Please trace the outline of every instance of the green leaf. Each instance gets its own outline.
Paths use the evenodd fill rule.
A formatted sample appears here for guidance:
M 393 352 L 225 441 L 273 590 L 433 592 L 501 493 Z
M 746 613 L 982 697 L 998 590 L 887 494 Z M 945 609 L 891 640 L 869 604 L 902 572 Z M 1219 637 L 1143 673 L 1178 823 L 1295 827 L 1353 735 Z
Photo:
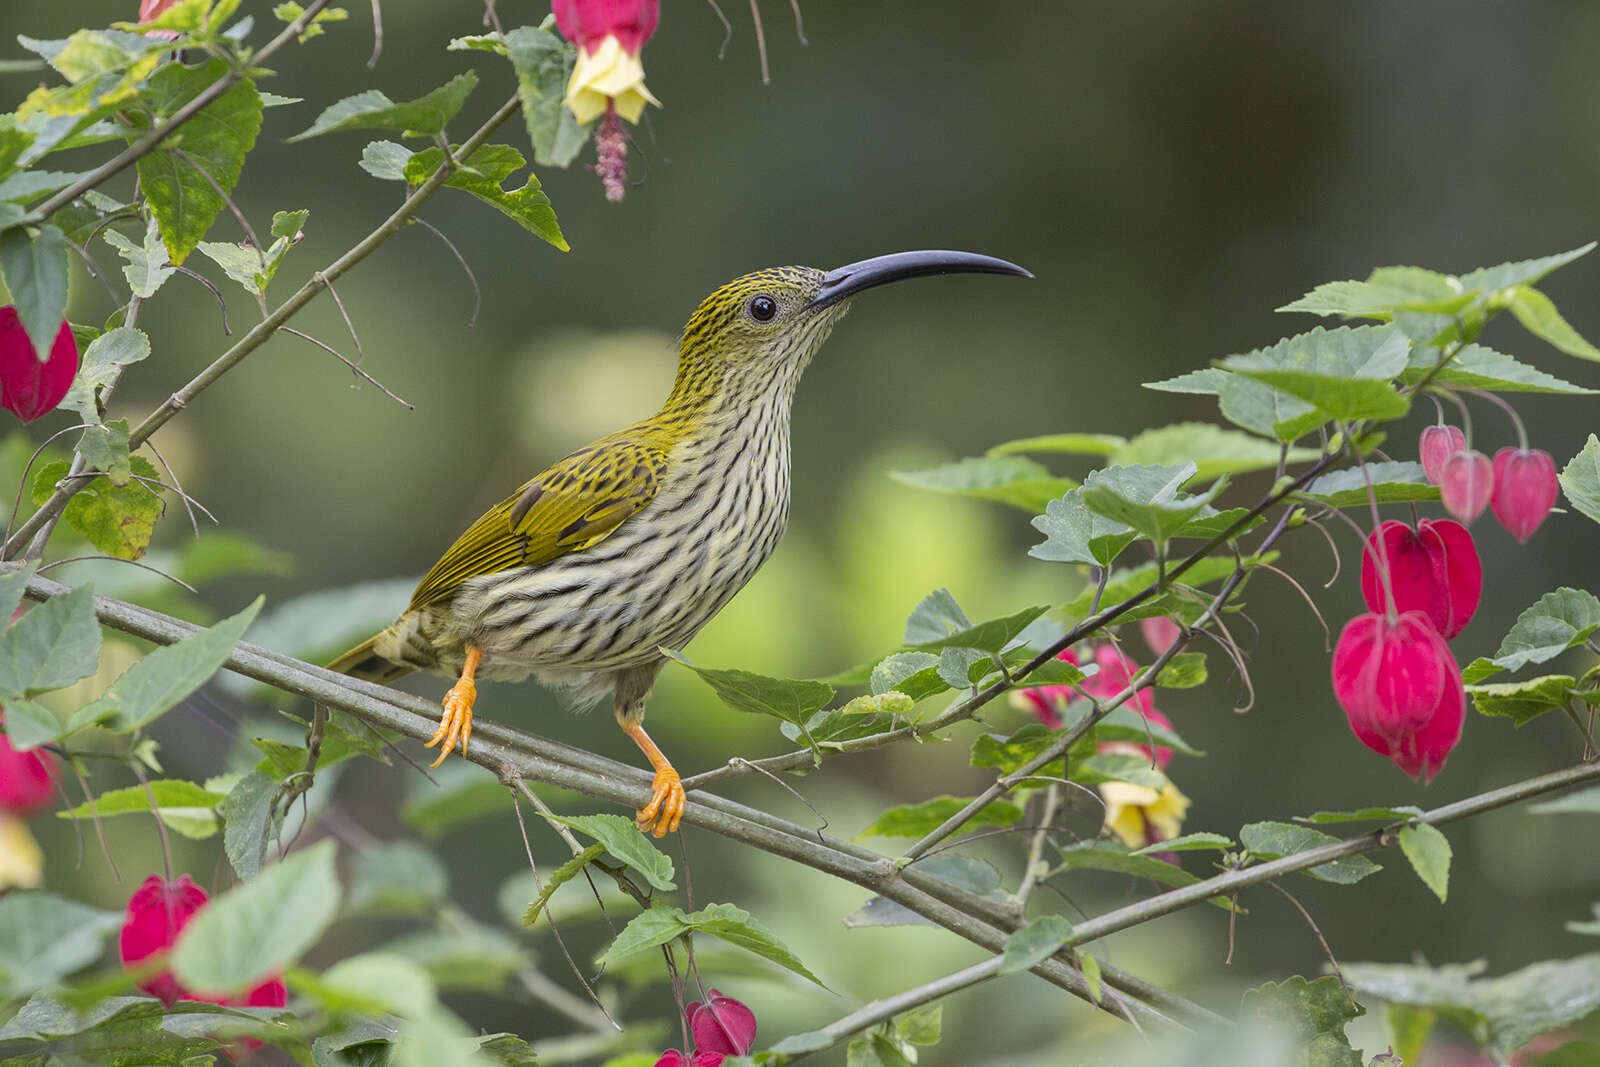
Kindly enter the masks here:
M 1152 843 L 1134 851 L 1132 855 L 1143 855 L 1165 852 L 1211 850 L 1225 850 L 1235 847 L 1235 843 L 1225 835 L 1203 832 L 1196 832 Z
M 1411 461 L 1367 462 L 1365 472 L 1359 467 L 1346 468 L 1320 476 L 1308 485 L 1304 492 L 1333 508 L 1365 506 L 1369 499 L 1369 478 L 1372 492 L 1380 504 L 1440 500 L 1440 490 L 1428 481 L 1421 465 Z
M 1572 395 L 1591 395 L 1598 391 L 1572 384 L 1499 352 L 1477 344 L 1470 344 L 1461 348 L 1431 379 L 1439 384 L 1501 392 L 1530 392 Z M 1424 346 L 1416 346 L 1411 353 L 1407 367 L 1400 375 L 1402 381 L 1409 385 L 1417 383 L 1432 371 L 1440 355 L 1439 350 Z
M 1129 622 L 1153 616 L 1168 615 L 1187 623 L 1195 622 L 1204 609 L 1195 589 L 1233 574 L 1235 562 L 1232 558 L 1211 557 L 1200 561 L 1186 571 L 1181 582 L 1170 582 L 1167 592 L 1151 597 L 1122 615 L 1118 622 Z M 1156 583 L 1159 570 L 1154 562 L 1137 567 L 1113 571 L 1102 599 L 1102 607 L 1121 603 Z M 1062 607 L 1062 612 L 1072 618 L 1086 618 L 1096 590 L 1090 586 Z M 1242 563 L 1248 568 L 1275 561 L 1277 553 L 1268 553 L 1262 556 L 1245 556 Z
M 220 266 L 229 278 L 238 283 L 251 295 L 260 295 L 264 292 L 266 264 L 263 254 L 247 244 L 200 241 L 195 248 Z
M 1528 286 L 1517 286 L 1512 291 L 1510 310 L 1526 329 L 1568 355 L 1593 361 L 1600 361 L 1600 350 L 1580 335 L 1560 314 L 1548 296 Z
M 1074 764 L 1071 776 L 1072 780 L 1083 785 L 1096 785 L 1106 782 L 1127 782 L 1161 792 L 1170 782 L 1163 773 L 1152 765 L 1149 757 L 1131 753 L 1117 752 L 1092 754 Z
M 1558 476 L 1564 494 L 1575 509 L 1595 521 L 1600 523 L 1600 437 L 1591 432 L 1583 449 L 1571 459 Z
M 1573 792 L 1554 800 L 1544 802 L 1530 806 L 1529 811 L 1536 814 L 1579 813 L 1600 814 L 1600 786 L 1592 786 L 1588 788 Z
M 21 604 L 27 586 L 36 573 L 39 564 L 37 560 L 8 565 L 8 569 L 0 572 L 0 621 L 0 630 L 10 626 L 12 616 Z
M 1528 664 L 1546 662 L 1567 649 L 1583 643 L 1600 628 L 1600 599 L 1587 592 L 1566 587 L 1561 587 L 1542 597 L 1519 615 L 1491 662 L 1504 670 L 1516 670 Z
M 1001 874 L 995 867 L 983 860 L 952 851 L 942 851 L 915 862 L 914 869 L 918 874 L 931 877 L 992 901 L 1003 901 L 1008 898 L 1001 888 Z M 916 925 L 934 926 L 933 921 L 888 898 L 877 895 L 843 921 L 846 927 Z
M 1175 752 L 1192 756 L 1203 756 L 1204 752 L 1192 747 L 1172 729 L 1148 719 L 1129 704 L 1125 704 L 1109 712 L 1094 728 L 1095 741 L 1124 741 L 1147 745 L 1153 740 L 1158 747 L 1172 748 Z M 1092 711 L 1085 705 L 1084 715 Z
M 568 167 L 587 142 L 590 130 L 579 124 L 570 109 L 565 106 L 565 91 L 576 61 L 576 48 L 542 27 L 523 26 L 504 34 L 504 47 L 516 74 L 523 115 L 534 151 L 535 163 L 540 166 Z
M 405 181 L 405 166 L 414 153 L 411 149 L 391 141 L 379 140 L 370 142 L 364 148 L 359 165 L 370 174 L 381 180 Z
M 103 231 L 103 240 L 118 252 L 124 261 L 123 272 L 133 294 L 143 299 L 150 298 L 177 269 L 170 264 L 168 252 L 161 239 L 160 228 L 152 217 L 148 222 L 142 243 L 136 244 L 117 230 L 109 227 Z
M 1414 1063 L 1418 1061 L 1437 1020 L 1437 1014 L 1427 1009 L 1420 1009 L 1405 1005 L 1390 1004 L 1385 1006 L 1383 1014 L 1385 1025 L 1391 1035 L 1394 1053 L 1401 1058 L 1402 1063 Z
M 900 1048 L 888 1037 L 881 1033 L 873 1032 L 856 1039 L 847 1048 L 845 1067 L 912 1067 L 911 1062 Z
M 1565 675 L 1547 675 L 1514 682 L 1469 685 L 1465 687 L 1477 710 L 1484 715 L 1510 718 L 1515 726 L 1519 727 L 1547 712 L 1565 707 L 1572 697 L 1577 681 L 1574 677 Z
M 1327 823 L 1353 821 L 1405 821 L 1421 814 L 1421 809 L 1411 806 L 1398 807 L 1370 807 L 1357 810 L 1340 812 L 1318 811 L 1304 820 L 1315 823 Z
M 556 889 L 572 879 L 586 867 L 608 851 L 606 847 L 598 842 L 587 847 L 544 878 L 537 898 L 523 911 L 521 921 L 523 926 L 533 926 Z
M 1221 478 L 1206 492 L 1194 495 L 1181 493 L 1181 487 L 1194 477 L 1198 467 L 1192 462 L 1169 466 L 1134 466 L 1108 467 L 1091 473 L 1085 480 L 1083 502 L 1091 510 L 1116 522 L 1123 523 L 1161 545 L 1168 541 L 1191 519 L 1201 515 L 1226 485 Z
M 991 734 L 981 734 L 974 740 L 971 752 L 971 765 L 975 767 L 995 767 L 1005 774 L 1010 774 L 1040 754 L 1056 740 L 1056 733 L 1040 723 L 1030 721 L 1007 737 Z
M 1239 374 L 1228 374 L 1218 382 L 1219 408 L 1223 416 L 1243 428 L 1289 444 L 1326 423 L 1329 417 L 1319 409 L 1281 389 Z
M 115 558 L 138 559 L 146 550 L 156 522 L 163 512 L 164 506 L 158 494 L 138 479 L 159 480 L 158 472 L 144 457 L 134 456 L 130 460 L 131 473 L 137 477 L 126 486 L 116 486 L 107 479 L 94 479 L 79 490 L 62 512 L 67 523 L 99 550 Z M 35 504 L 42 504 L 52 493 L 55 485 L 68 473 L 67 461 L 59 461 L 41 468 L 35 478 L 33 496 Z
M 1409 401 L 1390 384 L 1407 366 L 1410 343 L 1403 333 L 1388 326 L 1361 326 L 1328 330 L 1321 328 L 1279 342 L 1273 347 L 1224 358 L 1221 367 L 1277 388 L 1346 423 L 1359 419 L 1394 419 L 1409 411 Z
M 973 798 L 943 795 L 916 804 L 895 806 L 882 813 L 873 823 L 854 837 L 857 841 L 874 836 L 919 838 L 937 828 L 968 805 Z M 969 830 L 984 826 L 1010 825 L 1022 818 L 1022 809 L 1012 802 L 997 798 L 979 810 L 965 825 Z
M 965 459 L 927 470 L 890 472 L 890 476 L 901 483 L 921 489 L 993 501 L 1019 507 L 1033 514 L 1043 511 L 1048 503 L 1074 487 L 1076 483 L 1069 479 L 1055 476 L 1041 464 L 1021 456 L 993 455 L 985 457 Z
M 183 930 L 170 957 L 173 971 L 185 987 L 216 992 L 237 992 L 296 961 L 318 940 L 338 909 L 339 887 L 334 868 L 335 842 L 326 840 L 291 854 L 283 862 L 264 868 L 256 877 L 213 899 Z
M 55 984 L 58 980 L 98 960 L 106 937 L 121 925 L 122 918 L 119 912 L 103 911 L 41 891 L 12 891 L 0 897 L 0 997 L 20 997 Z
M 1535 1067 L 1587 1067 L 1600 1062 L 1600 1043 L 1592 1041 L 1570 1041 L 1551 1052 L 1546 1054 L 1536 1061 Z
M 777 938 L 749 913 L 731 904 L 712 904 L 689 915 L 671 905 L 656 905 L 631 920 L 601 956 L 600 963 L 609 964 L 671 941 L 689 932 L 702 932 L 719 938 L 778 964 L 826 989 L 825 985 L 800 962 Z
M 560 229 L 555 213 L 536 176 L 530 172 L 523 186 L 516 189 L 503 189 L 503 183 L 525 164 L 524 157 L 515 149 L 505 145 L 486 145 L 476 150 L 445 182 L 446 186 L 463 190 L 500 211 L 530 232 L 563 251 L 571 250 Z M 413 184 L 421 184 L 430 178 L 444 162 L 444 152 L 437 147 L 415 153 L 405 164 L 405 177 Z
M 57 740 L 62 736 L 63 724 L 53 711 L 35 702 L 18 699 L 12 699 L 5 702 L 5 720 L 0 725 L 0 730 L 16 751 L 27 751 Z
M 77 450 L 84 458 L 89 469 L 105 472 L 112 485 L 120 487 L 126 486 L 132 477 L 131 458 L 129 452 L 129 428 L 126 420 L 117 420 L 106 424 L 88 426 L 80 437 Z
M 1241 1002 L 1240 1019 L 1249 1022 L 1270 1038 L 1286 1038 L 1299 1047 L 1303 1067 L 1364 1067 L 1364 1057 L 1350 1046 L 1344 1027 L 1349 1021 L 1365 1014 L 1365 1009 L 1350 999 L 1338 977 L 1329 976 L 1309 981 L 1299 975 L 1278 983 L 1267 983 L 1246 991 Z
M 351 885 L 343 907 L 345 916 L 380 917 L 428 916 L 448 896 L 449 878 L 443 863 L 429 850 L 414 842 L 404 840 L 384 842 L 361 849 L 351 864 Z
M 1061 433 L 1014 440 L 992 447 L 988 453 L 991 457 L 1024 452 L 1056 452 L 1104 456 L 1108 457 L 1127 445 L 1127 440 L 1119 435 L 1083 433 Z
M 1073 935 L 1072 923 L 1061 915 L 1049 914 L 1032 919 L 1007 937 L 997 974 L 1002 975 L 1028 970 L 1054 955 Z
M 116 679 L 99 699 L 75 712 L 69 721 L 70 730 L 95 723 L 117 732 L 141 728 L 188 698 L 222 667 L 259 611 L 265 597 L 258 597 L 253 603 L 235 615 L 171 645 L 154 650 Z
M 1339 281 L 1321 284 L 1298 300 L 1276 309 L 1280 312 L 1306 312 L 1314 314 L 1387 319 L 1397 310 L 1451 313 L 1473 299 L 1474 291 L 1463 287 L 1457 280 L 1431 270 L 1402 266 L 1378 268 L 1364 281 Z
M 147 358 L 150 352 L 150 342 L 143 332 L 131 327 L 118 327 L 96 337 L 82 354 L 78 371 L 73 384 L 60 406 L 77 412 L 89 423 L 99 422 L 101 418 L 96 391 L 121 375 L 123 367 Z
M 937 1045 L 942 1037 L 942 1004 L 935 1003 L 911 1010 L 895 1017 L 893 1024 L 894 1033 L 900 1040 L 916 1045 L 927 1047 Z
M 279 781 L 262 770 L 252 770 L 235 784 L 220 807 L 224 822 L 224 850 L 237 876 L 246 880 L 254 879 L 262 869 L 267 842 L 276 831 L 276 824 L 281 821 L 281 812 L 275 817 L 275 803 L 279 790 Z
M 1581 247 L 1561 253 L 1527 260 L 1504 263 L 1492 267 L 1476 269 L 1461 276 L 1459 282 L 1463 289 L 1469 291 L 1479 290 L 1493 291 L 1517 285 L 1528 284 L 1538 281 L 1556 269 L 1587 254 L 1596 247 L 1596 242 L 1589 242 Z
M 211 792 L 190 781 L 178 779 L 150 780 L 148 792 L 142 785 L 113 790 L 100 794 L 92 805 L 87 802 L 67 811 L 57 813 L 59 818 L 76 819 L 92 819 L 97 813 L 101 818 L 130 813 L 148 813 L 151 809 L 150 793 L 153 793 L 163 821 L 176 832 L 193 839 L 206 839 L 219 829 L 216 808 L 225 798 L 224 794 Z
M 380 91 L 370 90 L 345 98 L 326 108 L 306 130 L 286 139 L 291 143 L 332 132 L 350 130 L 395 130 L 409 136 L 433 136 L 441 134 L 450 120 L 459 112 L 477 84 L 477 75 L 470 70 L 454 77 L 443 86 L 413 101 L 397 104 Z
M 1207 679 L 1206 656 L 1200 652 L 1184 652 L 1176 655 L 1162 669 L 1155 679 L 1155 685 L 1162 688 L 1183 689 L 1196 687 L 1203 684 Z
M 54 225 L 45 225 L 38 228 L 37 236 L 30 238 L 23 227 L 13 227 L 0 234 L 0 273 L 10 294 L 22 326 L 33 343 L 36 358 L 45 363 L 65 317 L 68 293 L 67 243 L 64 234 Z
M 1031 520 L 1034 527 L 1046 536 L 1046 541 L 1031 548 L 1028 555 L 1042 560 L 1107 566 L 1130 544 L 1140 536 L 1130 526 L 1091 511 L 1084 502 L 1084 489 L 1072 489 L 1059 499 L 1047 502 L 1044 513 Z
M 1035 620 L 1049 610 L 1048 606 L 1026 608 L 1012 615 L 979 623 L 938 638 L 913 643 L 917 649 L 975 649 L 990 653 L 998 653 L 1013 641 Z
M 970 629 L 973 624 L 948 589 L 939 588 L 924 597 L 913 610 L 908 618 L 902 641 L 908 645 L 917 645 L 939 640 L 952 634 Z
M 303 43 L 322 34 L 325 30 L 323 23 L 348 19 L 348 13 L 344 8 L 329 7 L 321 10 L 307 23 L 297 37 L 298 43 Z M 289 0 L 289 2 L 279 3 L 273 9 L 273 13 L 279 20 L 291 25 L 303 16 L 305 11 L 301 4 Z
M 1184 422 L 1144 431 L 1108 457 L 1108 465 L 1171 465 L 1193 461 L 1198 469 L 1190 481 L 1209 480 L 1228 474 L 1275 469 L 1284 451 L 1279 445 L 1252 435 L 1202 422 Z M 1318 459 L 1320 452 L 1311 449 L 1290 449 L 1284 459 L 1289 465 Z
M 1244 848 L 1254 856 L 1263 860 L 1272 860 L 1336 842 L 1340 839 L 1307 827 L 1278 822 L 1258 822 L 1241 827 L 1239 839 Z M 1378 871 L 1382 867 L 1358 853 L 1311 868 L 1304 872 L 1320 880 L 1340 884 L 1353 884 Z
M 608 814 L 570 816 L 556 815 L 555 820 L 592 838 L 603 846 L 610 855 L 638 873 L 655 889 L 666 891 L 675 890 L 674 867 L 671 859 L 652 844 L 631 819 Z
M 951 687 L 939 675 L 938 665 L 940 657 L 924 652 L 899 652 L 886 657 L 872 668 L 868 684 L 872 695 L 880 695 L 893 690 L 904 693 L 916 701 L 945 691 Z
M 1437 895 L 1442 902 L 1446 901 L 1452 850 L 1447 839 L 1436 827 L 1425 823 L 1403 825 L 1397 837 L 1402 851 L 1423 883 Z
M 1198 883 L 1201 879 L 1178 866 L 1149 855 L 1137 855 L 1119 841 L 1101 839 L 1077 844 L 1058 849 L 1063 866 L 1068 869 L 1092 869 L 1148 879 L 1168 886 L 1181 887 Z M 1225 909 L 1232 908 L 1225 897 L 1213 897 L 1210 902 Z
M 100 632 L 94 609 L 92 589 L 87 585 L 37 604 L 11 625 L 0 638 L 0 699 L 10 700 L 64 687 L 97 671 L 100 644 Z
M 224 195 L 232 191 L 261 127 L 262 105 L 253 81 L 247 78 L 233 85 L 155 150 L 140 158 L 137 165 L 141 191 L 145 194 L 173 265 L 181 265 L 225 207 Z M 195 68 L 172 62 L 155 71 L 142 98 L 151 106 L 157 119 L 167 118 L 228 73 L 227 63 L 219 59 Z
M 792 724 L 804 732 L 810 715 L 825 705 L 835 696 L 833 687 L 818 681 L 775 678 L 740 670 L 717 670 L 697 667 L 674 651 L 662 649 L 667 656 L 692 670 L 711 687 L 724 704 L 738 711 L 771 716 Z

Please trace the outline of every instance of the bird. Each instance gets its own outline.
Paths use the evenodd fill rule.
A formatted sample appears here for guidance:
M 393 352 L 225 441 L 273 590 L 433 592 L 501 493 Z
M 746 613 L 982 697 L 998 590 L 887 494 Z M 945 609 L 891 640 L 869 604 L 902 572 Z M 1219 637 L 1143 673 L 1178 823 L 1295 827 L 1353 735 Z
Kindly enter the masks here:
M 647 697 L 670 649 L 681 650 L 764 564 L 786 528 L 790 502 L 790 414 L 800 376 L 858 294 L 872 286 L 949 272 L 1033 276 L 1012 262 L 974 253 L 924 250 L 877 256 L 828 271 L 798 265 L 757 270 L 717 288 L 699 305 L 682 332 L 675 385 L 657 413 L 571 453 L 512 492 L 468 527 L 423 578 L 397 621 L 329 664 L 331 670 L 385 684 L 418 670 L 456 679 L 442 701 L 440 724 L 426 747 L 441 746 L 435 767 L 458 745 L 467 754 L 478 680 L 517 681 L 533 675 L 581 708 L 612 696 L 615 719 L 655 770 L 650 798 L 636 813 L 636 825 L 659 838 L 679 827 L 687 802 L 679 773 L 642 727 Z

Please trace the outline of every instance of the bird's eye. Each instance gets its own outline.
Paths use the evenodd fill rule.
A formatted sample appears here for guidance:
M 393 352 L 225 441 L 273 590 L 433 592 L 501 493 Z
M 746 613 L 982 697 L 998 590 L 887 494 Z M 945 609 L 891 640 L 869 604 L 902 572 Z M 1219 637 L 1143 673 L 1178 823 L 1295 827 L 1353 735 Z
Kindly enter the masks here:
M 777 312 L 778 308 L 774 299 L 766 295 L 758 295 L 750 300 L 748 307 L 749 312 L 752 318 L 759 322 L 767 322 L 773 319 Z

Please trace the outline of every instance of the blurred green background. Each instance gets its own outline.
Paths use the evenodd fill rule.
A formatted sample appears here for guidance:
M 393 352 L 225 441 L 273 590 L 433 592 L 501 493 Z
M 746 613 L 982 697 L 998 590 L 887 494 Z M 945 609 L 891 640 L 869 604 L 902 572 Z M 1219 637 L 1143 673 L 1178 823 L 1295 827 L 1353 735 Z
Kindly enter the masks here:
M 644 53 L 650 87 L 666 104 L 636 131 L 632 190 L 613 206 L 582 166 L 539 174 L 574 250 L 559 254 L 467 196 L 444 192 L 423 211 L 476 271 L 483 305 L 444 244 L 412 226 L 337 284 L 375 376 L 417 407 L 408 412 L 302 340 L 280 335 L 155 438 L 220 522 L 294 556 L 292 576 L 220 586 L 210 606 L 232 612 L 263 586 L 273 605 L 314 590 L 421 573 L 477 512 L 566 451 L 651 410 L 670 382 L 675 332 L 705 292 L 747 269 L 792 262 L 828 267 L 891 250 L 948 246 L 1002 255 L 1034 270 L 1035 282 L 959 277 L 898 286 L 865 296 L 808 373 L 794 412 L 794 521 L 776 558 L 689 649 L 698 663 L 795 676 L 829 673 L 892 650 L 915 601 L 943 584 L 978 618 L 1068 597 L 1080 578 L 1024 555 L 1036 538 L 1024 513 L 916 492 L 886 477 L 1027 435 L 1065 430 L 1125 433 L 1179 419 L 1216 419 L 1213 403 L 1138 387 L 1313 325 L 1272 311 L 1319 283 L 1398 263 L 1454 271 L 1576 247 L 1600 234 L 1600 7 L 1577 0 L 1514 5 L 1206 3 L 1032 4 L 802 2 L 809 47 L 798 44 L 786 3 L 763 3 L 773 83 L 761 84 L 748 8 L 724 2 L 735 32 L 721 62 L 718 17 L 699 0 L 666 0 L 661 29 Z M 1193 800 L 1187 828 L 1234 834 L 1242 822 L 1378 803 L 1434 805 L 1576 760 L 1576 732 L 1553 715 L 1521 731 L 1472 715 L 1462 744 L 1432 787 L 1418 786 L 1355 742 L 1329 692 L 1323 631 L 1294 590 L 1263 574 L 1234 633 L 1252 652 L 1253 710 L 1234 715 L 1242 690 L 1213 653 L 1213 684 L 1161 700 L 1180 731 L 1210 758 L 1178 762 L 1172 777 Z M 369 87 L 408 100 L 470 65 L 487 76 L 453 131 L 460 137 L 513 90 L 509 67 L 484 54 L 444 52 L 450 37 L 482 31 L 480 4 L 386 0 L 384 53 L 372 71 L 367 4 L 323 37 L 280 53 L 269 88 L 307 101 L 270 111 L 235 197 L 261 231 L 273 210 L 311 208 L 306 234 L 270 294 L 278 299 L 381 222 L 399 198 L 358 168 L 360 133 L 284 145 L 331 101 Z M 1600 873 L 1582 818 L 1508 810 L 1450 830 L 1456 856 L 1446 908 L 1399 862 L 1354 890 L 1300 879 L 1292 887 L 1341 959 L 1456 961 L 1483 955 L 1492 974 L 1579 950 L 1561 924 L 1588 916 Z M 933 928 L 843 929 L 863 891 L 688 832 L 696 901 L 738 900 L 778 931 L 841 996 L 731 974 L 715 983 L 754 1006 L 765 1038 L 822 1025 L 859 1003 L 979 958 L 975 948 Z M 1316 938 L 1287 900 L 1260 892 L 1233 934 L 1220 910 L 1194 909 L 1106 942 L 1105 957 L 1227 1012 L 1244 985 L 1324 965 Z M 1015 976 L 959 996 L 946 1007 L 946 1040 L 924 1064 L 1092 1062 L 1115 1028 L 1043 984 Z M 1484 606 L 1455 649 L 1463 661 L 1494 648 L 1517 611 L 1560 583 L 1600 590 L 1594 526 L 1572 514 L 1553 518 L 1524 550 L 1487 518 L 1476 528 L 1486 567 Z M 953 741 L 840 760 L 795 784 L 847 836 L 887 805 L 977 789 L 987 776 L 966 766 L 969 726 Z M 176 277 L 141 314 L 156 354 L 127 377 L 114 412 L 138 418 L 230 344 L 210 296 Z M 651 706 L 651 730 L 687 772 L 787 748 L 772 725 L 725 710 L 686 671 L 670 668 Z M 493 923 L 497 888 L 525 865 L 513 822 L 503 813 L 443 842 L 458 902 Z M 94 852 L 75 870 L 72 830 L 41 820 L 52 885 L 114 907 L 158 860 L 148 823 L 111 827 L 124 885 L 111 887 Z M 487 687 L 479 712 L 631 761 L 636 754 L 605 713 L 575 719 L 533 684 Z M 170 715 L 159 730 L 169 772 L 200 778 L 218 769 L 239 704 L 224 698 Z M 396 813 L 415 775 L 365 764 L 348 769 L 332 800 L 343 821 L 384 839 L 409 834 Z M 1347 567 L 1337 583 L 1324 539 L 1309 533 L 1286 541 L 1286 561 L 1336 628 L 1358 607 L 1352 535 L 1336 530 Z M 8 0 L 0 26 L 43 39 L 133 16 L 135 0 Z M 1600 425 L 1593 400 L 1519 399 L 1535 442 L 1563 464 Z M 1600 337 L 1600 258 L 1586 258 L 1544 284 L 1579 331 Z M 514 1000 L 476 995 L 451 1001 L 475 1025 L 544 1037 L 565 1024 Z M 1502 321 L 1485 341 L 1581 384 L 1600 385 L 1600 370 L 1568 359 Z M 1145 885 L 1060 879 L 1059 889 L 1090 914 L 1147 893 Z M 813 816 L 772 783 L 754 779 L 728 792 L 804 822 Z M 351 354 L 343 322 L 324 298 L 294 324 Z M 99 285 L 77 277 L 71 318 L 98 323 L 113 306 Z M 1514 441 L 1503 416 L 1476 408 L 1477 443 L 1487 451 Z M 628 1018 L 666 1017 L 670 1004 L 660 984 L 623 1001 Z M 506 27 L 539 21 L 547 4 L 501 0 Z M 1003 839 L 977 849 L 1015 873 L 1021 847 Z M 548 936 L 539 943 L 549 974 L 576 989 Z M 337 953 L 385 932 L 353 926 L 327 947 Z M 184 844 L 197 877 L 210 875 L 215 849 Z M 252 303 L 229 296 L 234 336 L 254 319 Z M 1407 459 L 1429 405 L 1391 443 Z M 184 520 L 170 507 L 161 543 L 177 545 Z M 1008 731 L 1021 715 L 997 705 L 987 720 Z M 20 100 L 33 76 L 8 75 L 8 97 Z M 276 21 L 254 0 L 258 43 Z M 541 835 L 540 860 L 559 863 L 558 842 Z M 585 952 L 597 931 L 574 926 L 571 942 Z M 515 119 L 500 138 L 527 149 Z M 1357 1038 L 1382 1049 L 1370 1018 Z M 225 217 L 212 237 L 239 239 Z

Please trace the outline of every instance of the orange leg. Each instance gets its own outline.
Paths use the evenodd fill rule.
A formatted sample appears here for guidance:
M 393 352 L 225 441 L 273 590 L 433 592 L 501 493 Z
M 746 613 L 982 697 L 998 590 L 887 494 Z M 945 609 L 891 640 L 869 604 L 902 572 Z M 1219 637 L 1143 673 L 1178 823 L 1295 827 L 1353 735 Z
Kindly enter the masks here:
M 647 805 L 636 813 L 636 821 L 641 830 L 648 830 L 658 838 L 677 830 L 686 806 L 686 796 L 678 773 L 667 758 L 649 737 L 639 722 L 626 722 L 619 716 L 618 721 L 623 730 L 639 747 L 655 770 L 651 799 Z
M 444 742 L 437 758 L 430 766 L 435 767 L 442 763 L 455 746 L 459 737 L 461 753 L 465 757 L 471 732 L 476 689 L 474 675 L 482 656 L 481 650 L 475 646 L 468 646 L 461 675 L 458 681 L 445 695 L 442 702 L 443 709 L 439 726 L 432 738 L 425 744 L 428 748 Z

